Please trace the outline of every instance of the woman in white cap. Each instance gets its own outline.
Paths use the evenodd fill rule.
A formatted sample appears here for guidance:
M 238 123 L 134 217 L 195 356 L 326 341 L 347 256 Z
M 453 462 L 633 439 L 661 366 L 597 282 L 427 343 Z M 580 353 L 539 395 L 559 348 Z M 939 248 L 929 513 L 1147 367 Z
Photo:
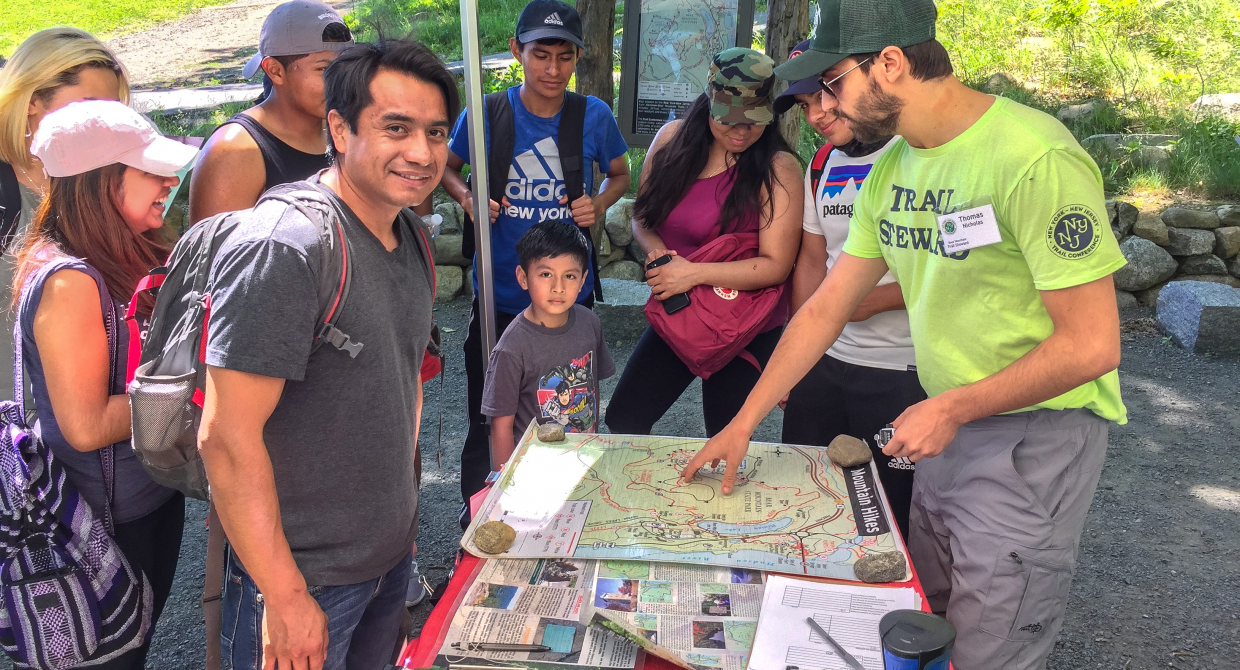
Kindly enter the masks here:
M 129 85 L 125 71 L 115 56 L 103 43 L 82 30 L 62 26 L 39 31 L 20 43 L 0 72 L 0 208 L 0 284 L 0 304 L 8 304 L 13 266 L 11 252 L 15 251 L 21 234 L 28 226 L 48 186 L 48 180 L 37 158 L 30 151 L 31 140 L 41 121 L 47 114 L 72 102 L 90 99 L 129 100 Z M 13 322 L 10 310 L 0 310 L 0 361 L 11 360 L 13 349 L 11 337 Z M 0 390 L 13 387 L 8 364 L 0 364 Z
M 18 263 L 14 285 L 26 379 L 30 383 L 41 437 L 67 472 L 68 478 L 97 514 L 111 513 L 115 540 L 132 566 L 145 572 L 156 600 L 152 620 L 156 621 L 170 591 L 179 554 L 184 518 L 184 495 L 153 482 L 132 451 L 129 403 L 124 391 L 128 329 L 120 326 L 124 303 L 148 270 L 165 262 L 172 240 L 163 227 L 164 202 L 179 179 L 174 174 L 192 160 L 195 149 L 162 137 L 144 118 L 117 100 L 76 102 L 44 116 L 31 147 L 49 177 L 48 191 L 17 254 Z M 139 648 L 96 668 L 143 668 L 147 647 Z M 110 501 L 105 487 L 104 466 L 114 471 Z M 105 321 L 114 323 L 111 347 Z

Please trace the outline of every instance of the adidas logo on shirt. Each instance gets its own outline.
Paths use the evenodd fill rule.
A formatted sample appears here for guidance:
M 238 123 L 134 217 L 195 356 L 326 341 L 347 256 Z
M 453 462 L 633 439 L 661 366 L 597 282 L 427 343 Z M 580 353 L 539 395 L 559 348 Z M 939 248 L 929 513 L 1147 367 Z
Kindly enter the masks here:
M 559 199 L 566 194 L 566 186 L 557 146 L 553 138 L 547 137 L 537 142 L 532 149 L 515 156 L 509 171 L 505 194 L 513 204 L 505 210 L 506 214 L 513 217 L 536 221 L 552 219 L 572 220 L 571 208 L 559 205 Z M 543 207 L 533 203 L 550 205 Z
M 915 465 L 908 457 L 894 457 L 887 463 L 888 467 L 896 469 L 909 470 L 915 470 Z
M 545 18 L 544 23 L 548 25 L 552 25 L 563 26 L 563 22 L 556 12 Z

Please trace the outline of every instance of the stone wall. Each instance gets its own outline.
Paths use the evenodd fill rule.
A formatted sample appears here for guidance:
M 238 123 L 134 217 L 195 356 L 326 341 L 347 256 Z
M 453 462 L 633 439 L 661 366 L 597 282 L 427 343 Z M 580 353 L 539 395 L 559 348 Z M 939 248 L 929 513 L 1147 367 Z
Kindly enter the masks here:
M 1106 204 L 1112 227 L 1128 265 L 1114 274 L 1120 308 L 1140 305 L 1155 306 L 1160 290 L 1171 280 L 1190 280 L 1211 282 L 1240 288 L 1240 206 L 1228 205 L 1210 209 L 1168 208 L 1160 214 L 1142 212 L 1128 202 L 1109 199 Z
M 632 198 L 623 198 L 608 210 L 603 221 L 592 228 L 591 237 L 598 258 L 601 278 L 637 281 L 644 279 L 642 265 L 638 258 L 642 254 L 634 242 L 631 226 Z M 437 302 L 445 302 L 472 292 L 471 263 L 462 256 L 463 237 L 470 232 L 463 229 L 464 213 L 459 204 L 451 200 L 437 204 L 434 211 L 442 217 L 441 233 L 435 239 L 435 259 L 438 281 Z

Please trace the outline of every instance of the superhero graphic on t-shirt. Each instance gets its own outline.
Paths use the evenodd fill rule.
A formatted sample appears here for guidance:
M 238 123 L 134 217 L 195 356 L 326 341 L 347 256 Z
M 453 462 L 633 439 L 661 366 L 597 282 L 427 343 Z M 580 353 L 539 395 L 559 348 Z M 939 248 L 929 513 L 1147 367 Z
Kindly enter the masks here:
M 579 358 L 574 359 L 567 365 L 558 366 L 540 378 L 538 396 L 541 412 L 540 423 L 556 422 L 563 426 L 566 432 L 596 432 L 597 390 L 593 383 L 592 361 L 594 352 L 590 352 Z

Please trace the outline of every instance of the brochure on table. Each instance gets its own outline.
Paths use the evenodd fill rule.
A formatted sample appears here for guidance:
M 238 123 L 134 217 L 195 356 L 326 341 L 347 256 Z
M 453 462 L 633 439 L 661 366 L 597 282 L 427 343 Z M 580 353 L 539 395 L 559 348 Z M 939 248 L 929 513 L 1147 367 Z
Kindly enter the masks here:
M 754 641 L 763 594 L 763 572 L 738 568 L 716 568 L 678 564 L 625 561 L 601 561 L 597 573 L 594 602 L 594 620 L 627 636 L 648 652 L 683 667 L 699 670 L 744 670 Z
M 505 667 L 548 668 L 579 666 L 601 668 L 634 668 L 638 649 L 632 642 L 600 626 L 589 624 L 588 604 L 593 597 L 595 563 L 587 561 L 491 560 L 486 562 L 455 613 L 436 661 L 438 667 L 493 664 Z M 452 645 L 459 643 L 462 647 L 470 643 L 503 643 L 550 646 L 549 651 L 465 651 Z
M 748 670 L 785 670 L 791 666 L 804 670 L 848 670 L 848 666 L 822 637 L 810 627 L 806 619 L 811 618 L 839 644 L 868 670 L 885 670 L 878 621 L 888 612 L 899 609 L 920 609 L 920 598 L 914 588 L 857 585 L 814 581 L 770 575 L 767 580 L 760 618 Z

